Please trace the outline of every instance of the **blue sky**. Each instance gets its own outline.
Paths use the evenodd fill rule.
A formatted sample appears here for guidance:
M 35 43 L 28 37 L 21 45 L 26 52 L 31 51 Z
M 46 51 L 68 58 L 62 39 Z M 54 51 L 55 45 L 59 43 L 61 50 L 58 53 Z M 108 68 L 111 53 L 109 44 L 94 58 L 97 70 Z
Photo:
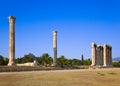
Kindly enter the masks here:
M 32 53 L 37 56 L 39 56 L 43 54 L 44 53 L 49 53 L 51 57 L 52 55 L 53 57 L 52 40 L 52 31 L 57 29 L 58 33 L 58 57 L 62 55 L 66 56 L 68 58 L 81 58 L 81 54 L 84 54 L 85 59 L 86 58 L 91 58 L 91 43 L 94 42 L 98 44 L 103 45 L 105 42 L 113 47 L 113 57 L 117 57 L 120 56 L 120 50 L 119 52 L 120 46 L 119 47 L 120 41 L 119 39 L 120 35 L 120 1 L 118 0 L 1 0 L 0 3 L 0 55 L 2 55 L 8 57 L 8 44 L 9 30 L 8 15 L 12 15 L 16 17 L 15 31 L 16 29 L 16 57 L 21 57 L 26 54 L 31 53 Z

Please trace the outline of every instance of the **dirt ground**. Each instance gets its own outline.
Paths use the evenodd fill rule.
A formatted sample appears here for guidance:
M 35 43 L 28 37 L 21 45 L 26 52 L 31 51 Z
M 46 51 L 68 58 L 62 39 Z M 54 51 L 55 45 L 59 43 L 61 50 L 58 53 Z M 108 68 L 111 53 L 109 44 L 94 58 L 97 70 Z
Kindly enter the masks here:
M 37 71 L 21 72 L 4 72 L 0 73 L 0 86 L 89 86 L 87 85 L 92 86 L 119 86 L 120 84 L 120 68 L 109 68 L 105 69 L 87 69 L 71 70 L 56 70 L 52 71 L 54 70 L 48 71 Z

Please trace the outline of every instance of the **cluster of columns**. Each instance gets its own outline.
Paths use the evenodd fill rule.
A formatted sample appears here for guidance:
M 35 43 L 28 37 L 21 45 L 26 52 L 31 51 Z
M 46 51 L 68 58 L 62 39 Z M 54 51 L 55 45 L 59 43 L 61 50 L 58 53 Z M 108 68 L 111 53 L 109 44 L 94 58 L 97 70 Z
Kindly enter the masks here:
M 102 46 L 98 45 L 94 43 L 92 43 L 92 66 L 111 66 L 112 64 L 112 47 L 106 44 L 105 44 Z
M 8 66 L 15 66 L 16 65 L 15 62 L 15 22 L 16 18 L 14 16 L 10 16 L 8 17 L 9 21 L 9 61 Z M 54 52 L 53 65 L 51 66 L 57 66 L 57 31 L 53 31 L 53 54 Z

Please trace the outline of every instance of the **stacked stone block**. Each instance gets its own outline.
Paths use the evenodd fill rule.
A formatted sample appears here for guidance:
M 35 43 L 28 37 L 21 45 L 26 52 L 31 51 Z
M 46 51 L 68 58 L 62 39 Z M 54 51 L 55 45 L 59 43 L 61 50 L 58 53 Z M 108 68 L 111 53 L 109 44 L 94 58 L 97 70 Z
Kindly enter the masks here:
M 111 66 L 112 64 L 112 47 L 111 46 L 106 44 L 102 46 L 98 45 L 94 43 L 92 43 L 92 65 L 90 66 Z

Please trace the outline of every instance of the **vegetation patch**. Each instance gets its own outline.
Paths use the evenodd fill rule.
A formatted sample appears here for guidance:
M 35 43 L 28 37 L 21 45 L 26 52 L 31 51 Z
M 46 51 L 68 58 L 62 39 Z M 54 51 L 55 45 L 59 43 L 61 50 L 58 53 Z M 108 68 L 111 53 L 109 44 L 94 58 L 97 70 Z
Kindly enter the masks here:
M 27 54 L 23 55 L 25 56 L 19 58 L 15 58 L 15 63 L 17 64 L 21 64 L 29 62 L 33 62 L 35 59 L 39 64 L 39 66 L 50 67 L 52 65 L 53 61 L 53 57 L 51 57 L 48 53 L 44 53 L 40 56 L 38 57 L 31 53 Z M 73 59 L 69 59 L 67 58 L 63 55 L 57 58 L 57 64 L 58 66 L 64 68 L 65 67 L 69 67 L 84 66 L 90 66 L 91 64 L 92 63 L 90 58 L 88 59 L 84 59 L 84 57 L 82 54 L 81 59 L 82 60 L 74 58 Z M 8 64 L 9 60 L 8 58 L 4 57 L 1 55 L 0 56 L 0 66 L 6 66 Z
M 117 74 L 118 73 L 111 72 L 108 74 L 113 75 Z
M 105 74 L 101 73 L 96 73 L 99 74 L 101 76 L 105 76 Z

